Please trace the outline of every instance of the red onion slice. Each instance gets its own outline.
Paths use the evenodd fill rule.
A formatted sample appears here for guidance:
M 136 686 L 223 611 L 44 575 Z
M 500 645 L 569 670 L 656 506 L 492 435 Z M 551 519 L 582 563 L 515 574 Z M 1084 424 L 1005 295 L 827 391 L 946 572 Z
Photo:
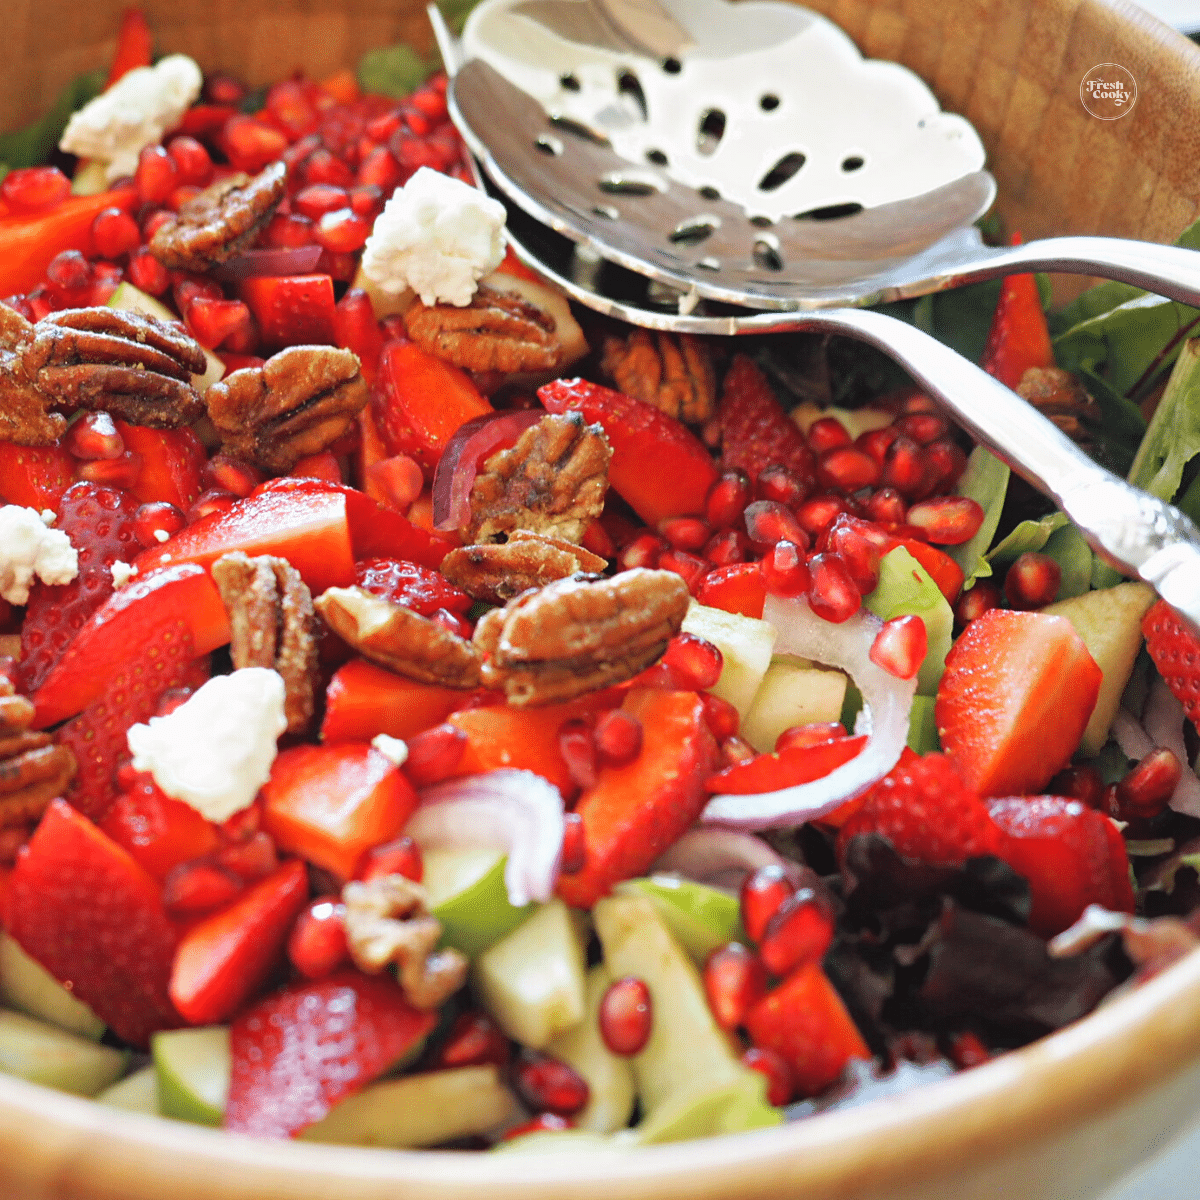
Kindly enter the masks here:
M 1111 727 L 1111 735 L 1127 758 L 1137 761 L 1154 749 L 1154 743 L 1138 721 L 1126 709 L 1118 708 Z
M 1156 746 L 1171 749 L 1182 765 L 1181 779 L 1169 801 L 1169 806 L 1175 811 L 1200 818 L 1200 782 L 1190 764 L 1190 760 L 1184 739 L 1184 727 L 1187 720 L 1183 705 L 1160 676 L 1155 679 L 1150 689 L 1143 717 L 1144 730 Z
M 863 696 L 864 708 L 857 729 L 870 735 L 858 756 L 816 781 L 766 793 L 713 796 L 700 817 L 703 823 L 750 830 L 797 825 L 823 816 L 866 790 L 896 764 L 907 740 L 912 702 L 918 681 L 899 680 L 870 661 L 869 652 L 883 621 L 865 609 L 843 623 L 834 624 L 817 617 L 804 599 L 767 596 L 763 617 L 779 631 L 774 652 L 801 656 L 848 672 Z
M 551 898 L 558 875 L 564 828 L 562 797 L 556 788 L 542 777 L 528 770 L 501 769 L 452 779 L 421 790 L 419 807 L 404 829 L 423 847 L 494 847 L 506 852 L 505 881 L 509 902 L 516 908 L 535 900 L 543 903 Z
M 782 857 L 766 842 L 752 834 L 730 829 L 706 828 L 689 830 L 653 864 L 650 873 L 671 872 L 698 883 L 736 892 L 747 876 L 763 866 L 779 866 L 790 876 L 799 879 L 798 865 Z
M 489 413 L 468 421 L 455 432 L 444 449 L 435 472 L 432 488 L 433 522 L 436 531 L 460 530 L 470 522 L 470 495 L 480 462 L 492 451 L 514 443 L 525 430 L 547 414 L 540 408 Z
M 321 246 L 313 244 L 296 247 L 266 247 L 247 250 L 211 270 L 213 277 L 222 280 L 234 280 L 265 276 L 286 276 L 306 274 L 314 270 L 322 252 Z

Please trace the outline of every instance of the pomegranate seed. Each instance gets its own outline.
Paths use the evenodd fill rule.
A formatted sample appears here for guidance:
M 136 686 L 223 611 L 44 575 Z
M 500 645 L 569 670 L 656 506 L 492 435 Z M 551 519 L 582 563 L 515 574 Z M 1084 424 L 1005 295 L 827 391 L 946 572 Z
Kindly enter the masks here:
M 893 424 L 882 428 L 865 432 L 855 439 L 854 447 L 869 455 L 881 468 L 886 458 L 887 451 L 899 435 L 900 431 Z
M 758 757 L 757 751 L 746 741 L 738 736 L 731 736 L 724 739 L 719 745 L 719 753 L 720 759 L 718 769 L 749 761 Z
M 160 204 L 165 202 L 178 184 L 178 174 L 175 162 L 166 149 L 156 143 L 144 147 L 139 154 L 134 180 L 140 202 L 144 204 Z
M 695 595 L 700 585 L 710 568 L 710 564 L 704 559 L 680 550 L 666 550 L 658 557 L 658 569 L 671 571 L 684 579 L 690 592 Z
M 567 1117 L 574 1115 L 585 1107 L 589 1098 L 588 1084 L 571 1066 L 541 1051 L 523 1049 L 515 1065 L 512 1076 L 514 1085 L 522 1101 L 533 1111 L 546 1111 Z
M 318 147 L 304 160 L 303 175 L 306 183 L 310 184 L 323 183 L 348 188 L 354 184 L 354 174 L 349 166 L 326 149 Z
M 1054 601 L 1061 582 L 1061 568 L 1055 560 L 1046 555 L 1036 552 L 1022 553 L 1010 566 L 1004 579 L 1004 596 L 1013 609 L 1032 610 L 1042 608 Z
M 967 456 L 957 444 L 948 440 L 937 440 L 924 447 L 924 456 L 935 476 L 934 489 L 940 491 L 948 490 L 957 484 L 967 465 Z
M 508 1129 L 501 1136 L 501 1141 L 511 1141 L 529 1134 L 543 1132 L 560 1132 L 574 1128 L 574 1124 L 570 1119 L 551 1112 L 544 1112 L 538 1114 L 528 1121 Z
M 77 250 L 66 250 L 60 252 L 51 260 L 46 269 L 46 280 L 62 288 L 72 289 L 85 287 L 92 281 L 92 268 L 87 259 Z
M 1159 747 L 1146 754 L 1115 786 L 1115 800 L 1117 811 L 1111 814 L 1121 819 L 1150 820 L 1164 811 L 1182 776 L 1182 766 L 1177 756 L 1169 748 Z
M 818 459 L 816 471 L 818 482 L 825 488 L 839 489 L 849 492 L 872 486 L 879 482 L 881 475 L 881 466 L 871 455 L 856 447 L 849 445 L 828 451 Z
M 597 765 L 596 747 L 589 724 L 579 718 L 565 721 L 558 733 L 558 747 L 573 783 L 583 791 L 595 785 Z
M 811 577 L 808 598 L 811 610 L 823 619 L 835 624 L 844 622 L 860 610 L 862 597 L 844 562 L 837 554 L 825 553 L 813 556 L 809 562 Z
M 863 596 L 873 591 L 878 584 L 881 558 L 889 543 L 886 534 L 873 528 L 867 523 L 843 514 L 837 518 L 830 528 L 824 549 L 836 555 L 842 562 L 855 586 Z
M 930 397 L 924 393 L 914 390 L 909 390 L 902 397 L 902 411 L 908 413 L 936 413 L 938 409 L 937 403 Z
M 216 74 L 206 78 L 203 87 L 203 97 L 206 102 L 213 104 L 236 106 L 245 98 L 249 91 L 247 85 L 232 76 L 224 74 Z
M 77 458 L 88 460 L 116 459 L 124 453 L 124 443 L 109 414 L 103 410 L 86 413 L 71 425 L 62 440 L 62 447 Z
M 871 661 L 896 678 L 906 680 L 914 678 L 920 669 L 928 649 L 926 625 L 920 616 L 907 615 L 894 618 L 886 622 L 875 636 L 869 654 Z
M 247 305 L 240 300 L 212 299 L 206 296 L 196 295 L 187 306 L 185 313 L 185 324 L 191 334 L 203 346 L 212 349 L 225 344 L 240 335 L 253 337 L 252 345 L 257 343 L 257 334 L 253 316 Z
M 467 739 L 465 733 L 450 723 L 442 723 L 424 731 L 407 740 L 408 756 L 402 768 L 415 787 L 424 787 L 439 782 L 451 776 L 457 768 L 466 746 Z
M 910 501 L 925 496 L 931 481 L 931 472 L 928 459 L 923 455 L 919 446 L 909 438 L 901 435 L 889 447 L 882 469 L 880 480 L 884 486 L 893 488 Z
M 99 459 L 82 462 L 77 468 L 75 474 L 77 479 L 109 487 L 129 489 L 136 484 L 143 468 L 142 456 L 125 450 L 119 457 L 112 459 Z
M 358 864 L 356 879 L 367 881 L 386 875 L 398 874 L 419 883 L 423 878 L 423 860 L 420 847 L 410 836 L 403 835 L 391 841 L 367 850 Z
M 650 990 L 642 979 L 630 976 L 616 980 L 610 985 L 601 999 L 598 1011 L 598 1022 L 600 1034 L 608 1049 L 617 1056 L 632 1057 L 643 1049 L 650 1036 L 653 1024 L 653 1006 Z
M 564 815 L 564 826 L 560 869 L 560 873 L 566 875 L 578 874 L 586 864 L 586 834 L 582 819 L 578 813 L 571 812 Z
M 201 494 L 186 512 L 186 524 L 191 524 L 213 514 L 228 511 L 238 499 L 237 495 L 220 488 L 210 488 Z
M 780 865 L 768 865 L 759 868 L 747 877 L 741 888 L 740 899 L 742 921 L 748 935 L 756 943 L 760 942 L 771 918 L 786 899 L 797 890 Z
M 437 1051 L 435 1062 L 438 1068 L 453 1068 L 491 1064 L 504 1069 L 511 1058 L 511 1044 L 489 1015 L 477 1010 L 470 1010 L 460 1014 L 453 1022 L 441 1047 Z
M 135 513 L 135 532 L 141 546 L 148 548 L 161 544 L 185 525 L 186 521 L 184 513 L 174 505 L 162 500 L 141 505 Z
M 995 584 L 985 580 L 976 581 L 972 588 L 961 595 L 955 605 L 954 610 L 956 625 L 964 626 L 984 613 L 1000 605 L 1001 596 L 999 589 Z
M 317 125 L 318 115 L 297 80 L 283 80 L 271 86 L 266 97 L 265 110 L 292 141 L 313 131 Z
M 261 244 L 266 247 L 285 248 L 296 248 L 313 243 L 313 223 L 308 218 L 295 213 L 282 214 L 277 212 L 268 223 L 261 237 Z
M 368 121 L 364 131 L 366 136 L 376 143 L 381 143 L 387 140 L 403 123 L 403 114 L 401 109 L 394 108 Z
M 814 539 L 831 526 L 835 519 L 841 514 L 850 512 L 850 506 L 847 497 L 834 493 L 822 493 L 805 501 L 796 511 L 796 520 L 809 537 Z
M 207 461 L 201 472 L 201 484 L 206 487 L 222 489 L 238 497 L 244 498 L 248 496 L 263 482 L 265 477 L 259 469 L 238 459 L 222 454 L 217 454 Z
M 792 747 L 808 748 L 834 741 L 844 739 L 847 735 L 844 726 L 838 722 L 815 722 L 791 727 L 778 734 L 774 751 L 779 752 Z
M 642 726 L 638 718 L 620 708 L 604 712 L 596 721 L 593 732 L 598 761 L 605 766 L 620 767 L 632 762 L 641 752 L 643 736 Z
M 1046 789 L 1047 794 L 1081 800 L 1088 808 L 1099 809 L 1103 806 L 1105 786 L 1102 778 L 1097 770 L 1088 764 L 1068 766 L 1058 773 L 1048 782 Z
M 220 285 L 213 280 L 177 272 L 173 287 L 173 294 L 178 310 L 186 315 L 187 310 L 194 301 L 200 298 L 222 301 L 226 298 Z
M 287 941 L 287 956 L 297 972 L 305 978 L 315 980 L 325 978 L 349 960 L 349 953 L 343 921 L 345 909 L 343 903 L 327 898 L 318 898 L 310 903 L 297 917 Z
M 713 530 L 723 530 L 735 527 L 753 496 L 749 478 L 742 470 L 731 470 L 722 473 L 710 488 L 706 501 L 705 516 Z
M 224 867 L 249 882 L 262 878 L 276 870 L 279 864 L 273 840 L 266 832 L 258 831 L 235 845 L 227 845 L 217 853 L 217 861 Z
M 404 172 L 395 157 L 385 145 L 378 145 L 362 161 L 356 175 L 357 182 L 362 185 L 372 185 L 378 188 L 382 195 L 390 195 L 403 180 Z
M 756 499 L 775 501 L 793 509 L 805 500 L 812 489 L 811 479 L 805 479 L 789 468 L 777 464 L 767 466 L 758 475 L 755 486 Z
M 949 1057 L 961 1071 L 983 1064 L 991 1059 L 991 1054 L 986 1045 L 974 1032 L 966 1031 L 954 1035 L 950 1040 Z
M 205 187 L 212 181 L 214 170 L 212 160 L 205 146 L 193 137 L 186 135 L 181 135 L 173 138 L 167 146 L 167 151 L 175 166 L 178 184 Z
M 866 501 L 866 516 L 873 522 L 894 524 L 906 522 L 907 506 L 902 496 L 892 488 L 882 488 L 873 492 Z
M 92 225 L 92 242 L 96 253 L 105 258 L 116 259 L 140 246 L 141 236 L 136 220 L 120 208 L 112 207 L 103 210 L 97 215 Z
M 802 550 L 807 550 L 809 543 L 808 536 L 791 510 L 776 501 L 762 500 L 753 502 L 745 508 L 744 519 L 748 536 L 753 547 L 762 554 L 780 541 L 790 541 Z
M 914 504 L 908 511 L 906 522 L 924 530 L 930 542 L 945 545 L 959 545 L 969 540 L 981 527 L 985 515 L 982 507 L 976 500 L 963 496 L 941 496 Z
M 661 554 L 666 548 L 665 542 L 649 533 L 638 536 L 622 548 L 618 560 L 622 569 L 627 570 L 639 567 L 657 568 Z
M 28 300 L 25 296 L 14 296 L 4 297 L 0 302 L 1 303 L 24 316 L 31 321 L 36 319 L 33 309 Z
M 706 521 L 698 518 L 684 517 L 676 517 L 664 521 L 660 527 L 660 533 L 670 546 L 676 550 L 693 551 L 701 550 L 707 543 L 712 532 Z
M 701 697 L 706 723 L 715 740 L 719 743 L 737 734 L 740 724 L 740 714 L 738 709 L 731 703 L 706 691 Z
M 782 1056 L 769 1048 L 753 1047 L 742 1053 L 741 1060 L 743 1065 L 764 1075 L 767 1079 L 766 1098 L 769 1105 L 781 1107 L 789 1103 L 795 1095 L 795 1083 L 792 1069 Z
M 297 192 L 291 199 L 292 211 L 314 221 L 327 213 L 346 208 L 349 203 L 349 194 L 344 188 L 329 184 L 312 184 Z
M 704 557 L 715 566 L 724 566 L 747 561 L 750 549 L 749 539 L 742 531 L 735 529 L 727 529 L 712 536 L 704 547 Z
M 721 651 L 712 643 L 692 633 L 682 632 L 671 638 L 661 661 L 675 679 L 679 690 L 705 690 L 715 685 L 721 676 L 724 661 Z
M 747 947 L 737 942 L 732 942 L 713 951 L 704 965 L 703 980 L 709 1007 L 719 1026 L 728 1031 L 733 1031 L 743 1024 L 747 1013 L 767 992 L 767 970 L 761 958 Z
M 61 170 L 51 165 L 16 169 L 9 172 L 0 183 L 0 198 L 12 208 L 27 213 L 43 211 L 55 207 L 70 195 L 71 182 Z
M 260 831 L 261 819 L 261 807 L 255 803 L 235 814 L 218 827 L 220 836 L 224 845 L 237 845 L 247 841 Z
M 170 281 L 167 269 L 143 246 L 132 253 L 127 268 L 127 274 L 131 283 L 142 291 L 155 297 L 160 296 L 166 291 Z
M 421 493 L 424 485 L 424 477 L 420 466 L 410 456 L 399 454 L 370 465 L 366 473 L 368 482 L 376 499 L 390 507 L 405 513 Z
M 353 212 L 373 223 L 374 220 L 382 210 L 384 203 L 384 193 L 378 186 L 370 184 L 359 184 L 350 191 L 350 206 Z
M 766 553 L 758 565 L 764 578 L 767 591 L 771 594 L 786 597 L 795 597 L 806 593 L 810 582 L 810 574 L 802 551 L 792 542 L 785 540 L 779 542 Z
M 924 446 L 946 437 L 950 430 L 948 422 L 940 416 L 926 412 L 909 412 L 897 419 L 894 423 L 896 429 L 919 445 Z
M 35 321 L 55 310 L 44 288 L 40 285 L 26 297 L 26 303 L 30 311 L 28 318 Z
M 255 117 L 240 114 L 230 117 L 222 128 L 220 139 L 231 166 L 255 175 L 268 164 L 281 156 L 288 147 L 288 139 L 283 133 Z
M 852 440 L 846 427 L 835 417 L 824 417 L 813 422 L 808 429 L 806 436 L 810 447 L 815 455 L 819 457 L 830 450 L 850 445 Z
M 236 898 L 245 888 L 243 881 L 218 865 L 201 861 L 181 863 L 170 870 L 163 883 L 162 900 L 168 911 L 180 915 L 194 915 L 210 911 Z
M 759 943 L 759 955 L 769 971 L 780 977 L 787 975 L 796 967 L 821 960 L 833 941 L 834 923 L 831 904 L 827 898 L 812 888 L 803 887 L 784 899 L 769 921 Z

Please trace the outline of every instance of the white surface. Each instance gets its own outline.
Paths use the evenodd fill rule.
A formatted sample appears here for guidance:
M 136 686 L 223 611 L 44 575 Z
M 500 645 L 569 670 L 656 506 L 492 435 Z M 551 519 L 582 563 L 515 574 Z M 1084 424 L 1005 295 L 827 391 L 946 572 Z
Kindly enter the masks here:
M 1121 1185 L 1105 1195 L 1104 1200 L 1195 1200 L 1200 1194 L 1200 1125 L 1148 1165 L 1142 1168 Z
M 1142 0 L 1142 6 L 1156 15 L 1163 21 L 1187 32 L 1200 31 L 1200 4 L 1195 0 Z

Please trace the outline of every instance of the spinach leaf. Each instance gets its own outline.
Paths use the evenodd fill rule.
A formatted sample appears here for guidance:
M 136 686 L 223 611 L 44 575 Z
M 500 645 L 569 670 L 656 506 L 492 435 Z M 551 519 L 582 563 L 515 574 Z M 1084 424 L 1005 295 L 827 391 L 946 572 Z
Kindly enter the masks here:
M 1163 500 L 1171 501 L 1179 489 L 1187 463 L 1200 453 L 1200 340 L 1190 340 L 1184 344 L 1164 393 L 1129 472 L 1129 481 Z

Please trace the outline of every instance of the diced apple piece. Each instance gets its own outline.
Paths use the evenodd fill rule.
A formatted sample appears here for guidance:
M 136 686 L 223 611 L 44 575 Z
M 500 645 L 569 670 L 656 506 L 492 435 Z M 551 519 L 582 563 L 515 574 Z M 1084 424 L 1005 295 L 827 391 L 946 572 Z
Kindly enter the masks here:
M 18 943 L 6 933 L 0 933 L 0 1001 L 34 1018 L 89 1040 L 98 1041 L 105 1031 L 105 1023 L 85 1004 L 24 951 Z
M 703 638 L 717 646 L 724 658 L 722 674 L 710 691 L 735 706 L 744 720 L 770 664 L 777 630 L 765 621 L 694 603 L 689 606 L 682 626 L 682 630 Z
M 761 753 L 773 751 L 779 734 L 792 726 L 817 722 L 833 722 L 839 720 L 846 692 L 847 677 L 839 671 L 799 666 L 782 659 L 771 662 L 749 709 L 744 715 L 739 734 Z
M 741 925 L 739 900 L 726 891 L 671 874 L 657 873 L 649 876 L 627 880 L 615 885 L 614 894 L 646 897 L 650 899 L 669 931 L 698 967 L 702 968 L 708 957 L 714 950 L 734 940 L 745 941 L 745 935 Z
M 221 1126 L 228 1095 L 231 1069 L 229 1028 L 225 1026 L 208 1026 L 160 1032 L 152 1037 L 152 1053 L 157 1076 L 160 1110 L 162 1115 L 194 1123 Z
M 160 1116 L 157 1073 L 153 1064 L 149 1064 L 106 1088 L 92 1098 L 98 1103 L 122 1110 Z
M 518 926 L 532 913 L 533 905 L 517 908 L 510 904 L 504 877 L 506 857 L 494 848 L 463 847 L 459 848 L 432 847 L 422 850 L 424 870 L 422 882 L 426 890 L 428 908 L 443 926 L 442 944 L 455 948 L 474 959 Z
M 17 1012 L 0 1010 L 0 1073 L 13 1075 L 31 1082 L 84 1096 L 94 1096 L 116 1081 L 125 1070 L 127 1059 L 126 1052 L 85 1039 Z
M 1078 632 L 1103 674 L 1097 701 L 1081 741 L 1081 751 L 1087 755 L 1096 755 L 1106 742 L 1123 691 L 1130 677 L 1142 641 L 1141 620 L 1156 599 L 1155 591 L 1143 582 L 1125 582 L 1109 588 L 1089 592 L 1049 605 L 1041 612 L 1066 617 Z

